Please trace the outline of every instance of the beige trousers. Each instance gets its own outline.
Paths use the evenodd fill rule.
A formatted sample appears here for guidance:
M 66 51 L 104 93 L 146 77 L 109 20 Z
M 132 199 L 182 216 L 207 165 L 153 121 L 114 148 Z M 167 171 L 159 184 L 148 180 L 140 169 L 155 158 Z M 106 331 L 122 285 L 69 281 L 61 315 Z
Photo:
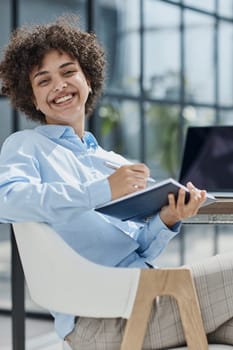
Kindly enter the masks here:
M 199 300 L 205 329 L 208 336 L 209 342 L 213 342 L 233 345 L 233 253 L 231 254 L 217 255 L 199 263 L 196 263 L 190 266 L 192 270 Z M 153 308 L 143 346 L 143 350 L 149 350 L 166 349 L 184 344 L 185 341 L 180 318 L 176 302 L 172 297 L 161 297 Z M 74 330 L 67 338 L 73 350 L 119 350 L 123 332 L 125 325 L 125 320 L 121 319 L 107 319 L 79 318 Z

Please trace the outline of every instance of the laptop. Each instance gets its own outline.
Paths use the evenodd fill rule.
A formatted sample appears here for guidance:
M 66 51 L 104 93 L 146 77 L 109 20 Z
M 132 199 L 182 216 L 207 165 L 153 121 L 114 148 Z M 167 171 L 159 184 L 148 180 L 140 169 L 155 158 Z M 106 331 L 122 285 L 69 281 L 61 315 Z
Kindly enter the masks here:
M 201 189 L 205 189 L 217 198 L 226 197 L 233 198 L 233 126 L 207 126 L 203 127 L 189 127 L 187 131 L 186 139 L 184 147 L 183 156 L 179 178 L 179 182 L 185 185 L 188 181 L 192 181 L 195 186 Z

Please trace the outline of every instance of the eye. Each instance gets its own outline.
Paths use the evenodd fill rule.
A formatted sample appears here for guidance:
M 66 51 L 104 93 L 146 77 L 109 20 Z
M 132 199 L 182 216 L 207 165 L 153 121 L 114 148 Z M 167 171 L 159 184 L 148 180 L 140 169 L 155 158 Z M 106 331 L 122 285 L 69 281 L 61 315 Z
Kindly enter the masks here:
M 76 70 L 68 70 L 64 72 L 65 77 L 66 76 L 70 76 L 74 74 L 75 72 L 76 74 Z
M 49 83 L 49 79 L 47 78 L 48 79 L 43 79 L 38 82 L 38 85 L 41 86 L 45 86 Z

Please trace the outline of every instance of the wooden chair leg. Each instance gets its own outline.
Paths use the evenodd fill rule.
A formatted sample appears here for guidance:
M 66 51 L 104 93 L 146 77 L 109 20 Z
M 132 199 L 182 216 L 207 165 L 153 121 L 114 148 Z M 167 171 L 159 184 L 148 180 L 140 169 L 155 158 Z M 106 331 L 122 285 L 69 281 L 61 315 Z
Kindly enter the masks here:
M 189 350 L 208 350 L 208 346 L 207 339 L 205 334 L 199 305 L 190 269 L 179 268 L 179 269 L 142 270 L 137 293 L 132 313 L 130 318 L 127 322 L 123 339 L 120 350 L 141 350 L 153 302 L 157 296 L 169 295 L 174 297 L 177 301 L 180 313 L 185 336 Z
M 146 331 L 147 326 L 152 306 L 153 300 L 152 298 L 147 296 L 147 292 L 145 286 L 144 280 L 145 276 L 141 274 L 137 294 L 131 316 L 127 321 L 123 338 L 120 350 L 141 350 Z

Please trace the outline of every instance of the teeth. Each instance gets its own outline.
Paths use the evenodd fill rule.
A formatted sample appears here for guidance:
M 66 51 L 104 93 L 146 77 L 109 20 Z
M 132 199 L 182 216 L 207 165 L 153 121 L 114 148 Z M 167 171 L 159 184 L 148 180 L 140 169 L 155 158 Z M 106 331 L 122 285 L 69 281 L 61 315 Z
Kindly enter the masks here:
M 55 103 L 59 104 L 60 103 L 64 102 L 71 99 L 72 97 L 71 93 L 70 95 L 68 95 L 61 97 L 57 99 L 55 99 Z

